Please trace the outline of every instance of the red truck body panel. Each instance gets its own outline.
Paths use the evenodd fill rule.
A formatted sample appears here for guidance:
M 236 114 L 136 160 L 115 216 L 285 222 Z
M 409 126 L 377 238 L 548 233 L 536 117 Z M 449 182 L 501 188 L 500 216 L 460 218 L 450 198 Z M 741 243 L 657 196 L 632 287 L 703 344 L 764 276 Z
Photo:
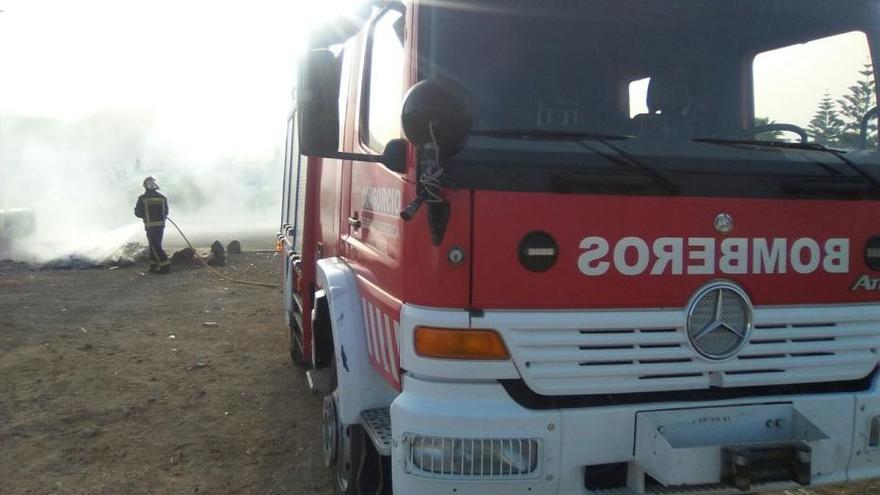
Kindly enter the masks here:
M 852 289 L 860 277 L 872 273 L 863 260 L 867 240 L 880 232 L 880 202 L 618 196 L 558 195 L 479 191 L 475 193 L 473 306 L 480 309 L 523 308 L 568 309 L 684 307 L 695 291 L 710 280 L 722 278 L 733 280 L 746 290 L 755 305 L 817 304 L 877 302 L 880 292 Z M 517 247 L 522 238 L 531 231 L 544 231 L 555 238 L 559 247 L 558 263 L 545 273 L 532 273 L 522 267 L 517 256 Z M 760 243 L 784 239 L 787 255 L 782 266 L 786 273 L 767 273 L 763 261 L 755 271 L 755 239 Z M 825 244 L 830 239 L 848 239 L 847 271 L 829 274 L 823 267 Z M 601 237 L 609 242 L 606 256 L 589 255 L 590 266 L 600 268 L 609 265 L 604 275 L 586 275 L 579 269 L 580 258 L 595 245 L 580 246 L 589 237 Z M 722 271 L 720 245 L 726 238 L 747 246 L 747 253 L 739 256 L 746 264 Z M 640 270 L 639 240 L 633 240 L 624 251 L 624 262 L 633 274 L 627 275 L 614 268 L 614 246 L 626 237 L 643 240 L 648 249 L 647 264 Z M 656 239 L 668 239 L 664 246 L 668 251 L 680 246 L 680 269 L 676 260 L 658 265 L 654 250 Z M 810 241 L 798 244 L 801 274 L 796 271 L 790 250 L 798 239 L 815 240 L 819 247 L 818 265 L 814 268 Z M 720 234 L 713 225 L 718 214 L 729 214 L 734 220 L 734 229 L 727 235 Z M 713 260 L 704 258 L 708 240 Z M 779 259 L 772 267 L 779 272 Z

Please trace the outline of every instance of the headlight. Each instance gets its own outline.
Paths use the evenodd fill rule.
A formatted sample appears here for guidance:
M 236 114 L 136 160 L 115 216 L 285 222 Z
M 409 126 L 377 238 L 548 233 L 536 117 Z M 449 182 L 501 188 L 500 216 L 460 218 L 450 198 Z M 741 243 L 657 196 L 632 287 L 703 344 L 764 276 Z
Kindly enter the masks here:
M 457 438 L 419 435 L 406 435 L 405 440 L 409 464 L 417 470 L 428 474 L 445 476 L 512 478 L 529 478 L 535 475 L 539 464 L 540 439 L 504 438 Z

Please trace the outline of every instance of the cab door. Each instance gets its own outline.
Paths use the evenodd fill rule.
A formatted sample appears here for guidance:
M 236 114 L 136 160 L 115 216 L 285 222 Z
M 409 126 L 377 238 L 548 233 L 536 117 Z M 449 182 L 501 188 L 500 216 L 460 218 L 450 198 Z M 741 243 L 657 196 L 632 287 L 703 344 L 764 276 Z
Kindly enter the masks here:
M 348 228 L 345 252 L 358 272 L 374 283 L 381 285 L 384 291 L 400 294 L 399 262 L 402 254 L 402 234 L 403 222 L 399 215 L 402 207 L 405 182 L 403 176 L 391 171 L 380 163 L 353 162 L 351 167 L 348 212 L 343 228 Z M 378 155 L 382 153 L 388 141 L 401 137 L 400 110 L 406 84 L 404 43 L 405 35 L 405 13 L 402 5 L 392 4 L 376 15 L 367 28 L 358 87 L 359 99 L 356 131 L 352 137 L 352 148 L 357 152 Z
M 354 161 L 351 165 L 348 212 L 344 227 L 349 229 L 344 239 L 346 255 L 358 278 L 364 316 L 366 338 L 371 366 L 393 386 L 400 387 L 399 356 L 397 332 L 403 291 L 401 262 L 403 251 L 403 221 L 400 216 L 406 183 L 403 176 L 378 163 Z M 358 103 L 355 132 L 351 135 L 354 152 L 380 155 L 389 141 L 401 137 L 400 112 L 404 89 L 409 81 L 406 75 L 404 46 L 405 34 L 405 12 L 402 5 L 391 4 L 376 15 L 367 27 L 356 92 Z

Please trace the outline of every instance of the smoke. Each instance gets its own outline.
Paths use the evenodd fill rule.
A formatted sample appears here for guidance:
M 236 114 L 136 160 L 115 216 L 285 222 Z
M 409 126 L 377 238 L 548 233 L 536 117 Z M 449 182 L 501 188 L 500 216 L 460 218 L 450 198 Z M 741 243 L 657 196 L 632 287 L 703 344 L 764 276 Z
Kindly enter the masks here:
M 304 14 L 323 9 L 320 2 L 238 2 L 209 0 L 140 2 L 111 0 L 0 0 L 0 46 L 16 48 L 0 51 L 0 208 L 31 208 L 37 221 L 34 235 L 16 240 L 11 256 L 24 260 L 42 260 L 98 251 L 106 245 L 117 244 L 134 221 L 133 210 L 144 176 L 155 175 L 170 204 L 172 216 L 196 244 L 238 239 L 247 247 L 272 247 L 278 223 L 283 170 L 281 157 L 296 55 L 302 46 Z M 166 229 L 166 247 L 173 249 L 184 244 L 171 227 Z M 135 228 L 130 239 L 145 242 L 142 229 Z M 0 229 L 0 251 L 11 253 Z
M 228 154 L 201 143 L 185 145 L 169 137 L 169 128 L 148 111 L 103 110 L 83 119 L 67 121 L 57 119 L 0 115 L 0 209 L 25 208 L 33 210 L 36 228 L 30 236 L 15 239 L 0 257 L 32 262 L 42 262 L 72 256 L 99 261 L 110 257 L 126 243 L 133 240 L 145 242 L 142 225 L 133 214 L 136 199 L 143 191 L 141 184 L 145 176 L 154 175 L 169 200 L 172 216 L 196 244 L 239 239 L 248 247 L 267 247 L 272 244 L 278 217 L 282 171 L 280 151 L 270 148 L 261 153 Z M 171 247 L 181 246 L 183 241 L 170 226 L 166 231 L 166 244 Z M 283 122 L 279 122 L 279 133 L 283 134 Z

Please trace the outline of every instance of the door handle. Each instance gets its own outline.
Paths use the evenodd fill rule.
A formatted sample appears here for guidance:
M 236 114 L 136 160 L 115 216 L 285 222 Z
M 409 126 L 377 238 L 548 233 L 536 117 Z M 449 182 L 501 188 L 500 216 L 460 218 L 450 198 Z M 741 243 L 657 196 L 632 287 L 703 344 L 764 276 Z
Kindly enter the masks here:
M 353 215 L 348 218 L 348 223 L 353 230 L 357 230 L 361 228 L 361 221 L 356 211 Z

